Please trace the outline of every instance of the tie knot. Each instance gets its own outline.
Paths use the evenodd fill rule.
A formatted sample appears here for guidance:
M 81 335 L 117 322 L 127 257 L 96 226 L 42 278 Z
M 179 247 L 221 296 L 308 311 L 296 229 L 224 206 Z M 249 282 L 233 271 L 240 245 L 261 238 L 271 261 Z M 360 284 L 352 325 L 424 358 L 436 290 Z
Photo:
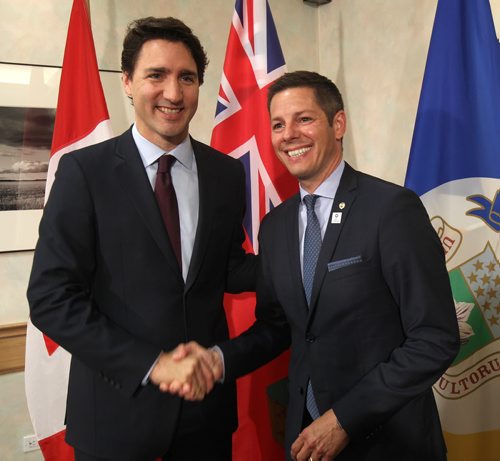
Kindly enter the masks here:
M 315 203 L 318 197 L 318 195 L 311 194 L 303 196 L 303 200 L 304 204 L 305 204 L 308 211 L 314 210 L 315 206 Z
M 176 159 L 173 155 L 163 155 L 159 158 L 158 163 L 158 173 L 170 173 L 171 168 Z

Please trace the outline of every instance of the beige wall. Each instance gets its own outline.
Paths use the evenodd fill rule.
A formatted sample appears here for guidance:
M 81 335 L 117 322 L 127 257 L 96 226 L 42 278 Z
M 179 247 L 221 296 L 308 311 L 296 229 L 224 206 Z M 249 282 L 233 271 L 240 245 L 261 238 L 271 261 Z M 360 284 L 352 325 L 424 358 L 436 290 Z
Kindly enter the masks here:
M 403 185 L 428 49 L 437 4 L 437 0 L 335 0 L 320 8 L 318 29 L 319 43 L 319 70 L 337 82 L 343 94 L 348 115 L 348 132 L 345 139 L 345 157 L 354 166 L 366 172 Z M 493 17 L 500 32 L 500 0 L 490 0 Z
M 423 74 L 436 6 L 436 0 L 399 0 L 395 1 L 381 0 L 338 0 L 322 10 L 319 27 L 322 43 L 332 43 L 332 47 L 320 46 L 320 70 L 337 81 L 344 95 L 349 127 L 345 142 L 346 158 L 357 168 L 397 183 L 403 183 Z

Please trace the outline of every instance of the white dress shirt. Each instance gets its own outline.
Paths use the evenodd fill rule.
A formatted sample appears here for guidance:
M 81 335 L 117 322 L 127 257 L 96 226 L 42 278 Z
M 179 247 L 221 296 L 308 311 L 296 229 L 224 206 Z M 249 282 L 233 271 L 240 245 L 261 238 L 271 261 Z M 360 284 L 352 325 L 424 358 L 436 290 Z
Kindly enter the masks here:
M 191 259 L 198 222 L 199 210 L 199 192 L 197 166 L 189 135 L 183 142 L 167 153 L 174 156 L 177 160 L 173 165 L 171 171 L 172 182 L 175 190 L 178 204 L 180 225 L 182 261 L 182 274 L 185 281 L 186 279 Z M 166 152 L 143 137 L 138 131 L 134 123 L 132 134 L 138 149 L 152 188 L 154 188 L 158 166 L 158 159 Z
M 319 187 L 315 190 L 313 194 L 318 196 L 315 205 L 315 210 L 320 226 L 322 239 L 324 238 L 334 200 L 345 165 L 343 159 L 329 177 L 324 180 Z M 305 229 L 307 224 L 307 210 L 302 198 L 310 193 L 300 187 L 300 192 L 301 200 L 299 208 L 299 234 L 300 254 L 301 270 L 303 270 L 303 254 Z

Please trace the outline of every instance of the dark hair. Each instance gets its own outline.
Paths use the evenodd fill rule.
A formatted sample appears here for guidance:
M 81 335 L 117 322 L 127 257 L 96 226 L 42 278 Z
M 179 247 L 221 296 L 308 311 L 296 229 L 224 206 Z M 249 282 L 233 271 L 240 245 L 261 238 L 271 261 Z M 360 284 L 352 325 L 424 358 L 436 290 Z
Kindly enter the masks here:
M 284 74 L 271 84 L 268 90 L 267 99 L 267 105 L 269 111 L 272 98 L 278 93 L 290 88 L 308 87 L 314 90 L 316 101 L 326 115 L 329 124 L 332 125 L 334 116 L 339 110 L 343 110 L 344 106 L 341 94 L 337 87 L 330 79 L 315 72 L 305 71 L 301 70 Z
M 197 36 L 194 35 L 188 26 L 178 19 L 172 17 L 162 18 L 148 17 L 133 21 L 128 25 L 126 35 L 124 39 L 121 60 L 121 67 L 122 71 L 132 77 L 138 57 L 144 43 L 150 40 L 161 39 L 173 42 L 181 42 L 189 49 L 196 64 L 198 73 L 198 78 L 200 85 L 203 83 L 205 69 L 208 63 L 207 56 Z

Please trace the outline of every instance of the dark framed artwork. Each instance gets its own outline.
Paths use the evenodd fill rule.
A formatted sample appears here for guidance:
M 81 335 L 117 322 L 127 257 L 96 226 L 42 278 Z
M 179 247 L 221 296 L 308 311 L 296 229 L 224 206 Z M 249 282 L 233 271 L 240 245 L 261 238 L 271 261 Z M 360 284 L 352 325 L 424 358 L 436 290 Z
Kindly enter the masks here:
M 33 249 L 36 243 L 38 232 L 38 226 L 44 202 L 45 187 L 55 115 L 60 68 L 10 64 L 0 64 L 0 252 L 27 250 Z

